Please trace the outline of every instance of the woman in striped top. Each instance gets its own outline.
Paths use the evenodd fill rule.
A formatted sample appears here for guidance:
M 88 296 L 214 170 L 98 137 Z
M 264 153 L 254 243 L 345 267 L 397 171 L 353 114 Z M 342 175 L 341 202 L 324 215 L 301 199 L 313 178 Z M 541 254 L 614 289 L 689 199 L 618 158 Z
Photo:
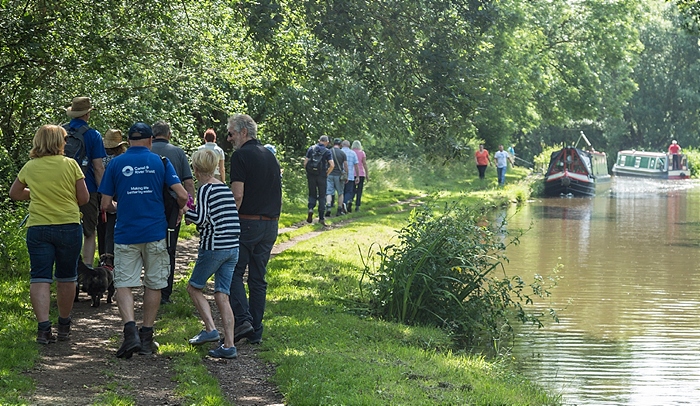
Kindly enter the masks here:
M 237 358 L 237 351 L 234 344 L 234 317 L 229 301 L 230 287 L 234 269 L 238 259 L 238 254 L 240 227 L 237 209 L 233 194 L 227 186 L 214 177 L 214 171 L 220 159 L 212 150 L 202 149 L 195 152 L 192 157 L 194 173 L 200 185 L 197 194 L 197 204 L 190 207 L 185 214 L 186 224 L 196 223 L 200 238 L 198 257 L 188 284 L 187 290 L 205 325 L 205 329 L 188 341 L 195 346 L 210 342 L 218 342 L 220 337 L 213 320 L 209 304 L 202 291 L 211 275 L 215 275 L 215 289 L 214 297 L 221 316 L 225 334 L 223 344 L 217 348 L 209 351 L 209 356 L 217 358 Z

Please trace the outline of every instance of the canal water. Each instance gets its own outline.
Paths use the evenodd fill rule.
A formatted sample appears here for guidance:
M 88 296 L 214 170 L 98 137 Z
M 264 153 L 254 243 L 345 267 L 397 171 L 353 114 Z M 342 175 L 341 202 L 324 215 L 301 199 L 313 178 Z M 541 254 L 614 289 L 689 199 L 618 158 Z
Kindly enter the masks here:
M 610 195 L 593 198 L 547 198 L 528 203 L 517 212 L 508 214 L 508 229 L 533 227 L 521 239 L 520 245 L 509 247 L 506 254 L 511 262 L 505 266 L 509 273 L 530 277 L 536 273 L 547 277 L 559 263 L 563 266 L 559 272 L 560 279 L 550 298 L 537 304 L 541 309 L 556 308 L 560 319 L 559 323 L 547 322 L 544 329 L 525 327 L 518 329 L 518 339 L 513 354 L 525 375 L 547 387 L 552 393 L 561 395 L 565 405 L 700 405 L 700 184 L 690 181 L 662 181 L 616 178 Z

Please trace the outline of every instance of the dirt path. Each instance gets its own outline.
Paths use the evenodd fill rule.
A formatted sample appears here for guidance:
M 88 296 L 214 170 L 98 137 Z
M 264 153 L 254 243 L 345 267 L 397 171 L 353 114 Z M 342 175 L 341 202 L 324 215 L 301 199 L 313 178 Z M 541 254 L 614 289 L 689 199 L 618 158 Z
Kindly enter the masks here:
M 41 355 L 33 369 L 24 374 L 36 382 L 36 391 L 24 400 L 31 405 L 90 405 L 98 403 L 96 398 L 108 388 L 121 395 L 134 399 L 135 405 L 180 405 L 186 402 L 175 394 L 176 387 L 172 359 L 160 355 L 144 356 L 134 355 L 130 360 L 116 359 L 115 352 L 122 339 L 118 332 L 121 321 L 116 303 L 102 305 L 97 309 L 90 307 L 90 299 L 81 292 L 81 301 L 75 304 L 72 315 L 74 324 L 70 341 L 45 346 L 41 350 Z M 230 402 L 238 406 L 271 406 L 283 405 L 284 399 L 276 386 L 268 380 L 275 372 L 275 367 L 262 361 L 256 356 L 259 346 L 249 345 L 245 339 L 237 343 L 239 357 L 234 360 L 204 358 L 203 362 L 211 374 L 217 378 L 224 393 Z M 198 238 L 178 242 L 176 279 L 189 276 L 189 264 L 196 259 Z M 321 234 L 325 230 L 314 230 L 277 245 L 273 248 L 272 255 L 276 255 L 300 242 Z M 142 299 L 135 291 L 136 320 L 141 320 L 140 310 Z M 341 227 L 352 219 L 334 223 L 331 228 Z M 302 222 L 280 232 L 288 231 L 306 224 Z M 213 314 L 215 320 L 219 320 L 218 314 Z

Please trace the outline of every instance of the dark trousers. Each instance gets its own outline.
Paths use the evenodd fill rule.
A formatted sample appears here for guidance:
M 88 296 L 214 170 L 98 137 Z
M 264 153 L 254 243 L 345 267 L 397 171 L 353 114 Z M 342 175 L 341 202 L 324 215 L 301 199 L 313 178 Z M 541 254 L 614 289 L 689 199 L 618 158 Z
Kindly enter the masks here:
M 249 321 L 255 330 L 250 339 L 258 339 L 262 337 L 263 327 L 262 322 L 265 310 L 267 282 L 265 278 L 266 274 L 266 266 L 269 260 L 271 251 L 276 240 L 278 231 L 278 220 L 254 220 L 240 219 L 241 233 L 239 239 L 239 256 L 231 283 L 230 296 L 230 302 L 235 318 L 235 325 L 238 326 L 245 321 Z M 247 296 L 243 280 L 246 268 L 248 269 L 247 285 L 249 290 Z
M 325 215 L 325 203 L 326 189 L 327 177 L 319 175 L 307 175 L 308 189 L 308 210 L 313 211 L 318 201 L 319 219 L 323 220 Z
M 363 189 L 365 179 L 364 175 L 359 177 L 359 182 L 356 184 L 354 186 L 355 204 L 356 208 L 359 208 L 361 204 L 361 201 Z
M 350 181 L 350 179 L 344 186 L 344 200 L 343 200 L 347 207 L 349 207 L 352 203 L 354 196 L 354 188 L 355 184 L 354 180 Z
M 168 286 L 162 289 L 161 290 L 161 300 L 168 300 L 172 294 L 174 281 L 175 262 L 176 250 L 179 232 L 181 223 L 176 226 L 174 230 L 169 230 L 166 236 L 167 244 L 167 248 L 170 259 L 170 269 L 168 279 Z
M 114 229 L 116 222 L 116 214 L 100 212 L 100 218 L 98 219 L 97 230 L 98 251 L 100 255 L 107 253 L 114 254 Z
M 485 179 L 485 173 L 487 166 L 488 165 L 477 165 L 477 167 L 479 174 L 479 178 L 481 179 Z

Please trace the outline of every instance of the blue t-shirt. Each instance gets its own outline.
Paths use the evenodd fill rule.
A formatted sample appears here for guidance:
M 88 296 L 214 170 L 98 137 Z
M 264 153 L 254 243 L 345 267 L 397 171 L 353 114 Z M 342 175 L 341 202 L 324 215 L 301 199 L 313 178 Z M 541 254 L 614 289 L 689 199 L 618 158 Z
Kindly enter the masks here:
M 146 147 L 132 146 L 124 153 L 112 159 L 107 168 L 99 189 L 100 193 L 111 196 L 118 201 L 117 208 L 117 219 L 114 235 L 114 242 L 118 244 L 138 244 L 158 241 L 165 238 L 167 226 L 162 192 L 164 183 L 170 186 L 181 182 L 169 160 L 165 168 L 159 155 L 153 153 Z
M 96 183 L 92 161 L 94 159 L 107 157 L 107 155 L 104 147 L 102 135 L 96 130 L 91 128 L 83 134 L 84 136 L 86 155 L 88 159 L 88 166 L 85 175 L 85 179 L 88 190 L 91 193 L 97 192 L 98 187 Z M 77 129 L 88 123 L 83 120 L 78 118 L 74 118 L 69 122 L 69 127 Z

